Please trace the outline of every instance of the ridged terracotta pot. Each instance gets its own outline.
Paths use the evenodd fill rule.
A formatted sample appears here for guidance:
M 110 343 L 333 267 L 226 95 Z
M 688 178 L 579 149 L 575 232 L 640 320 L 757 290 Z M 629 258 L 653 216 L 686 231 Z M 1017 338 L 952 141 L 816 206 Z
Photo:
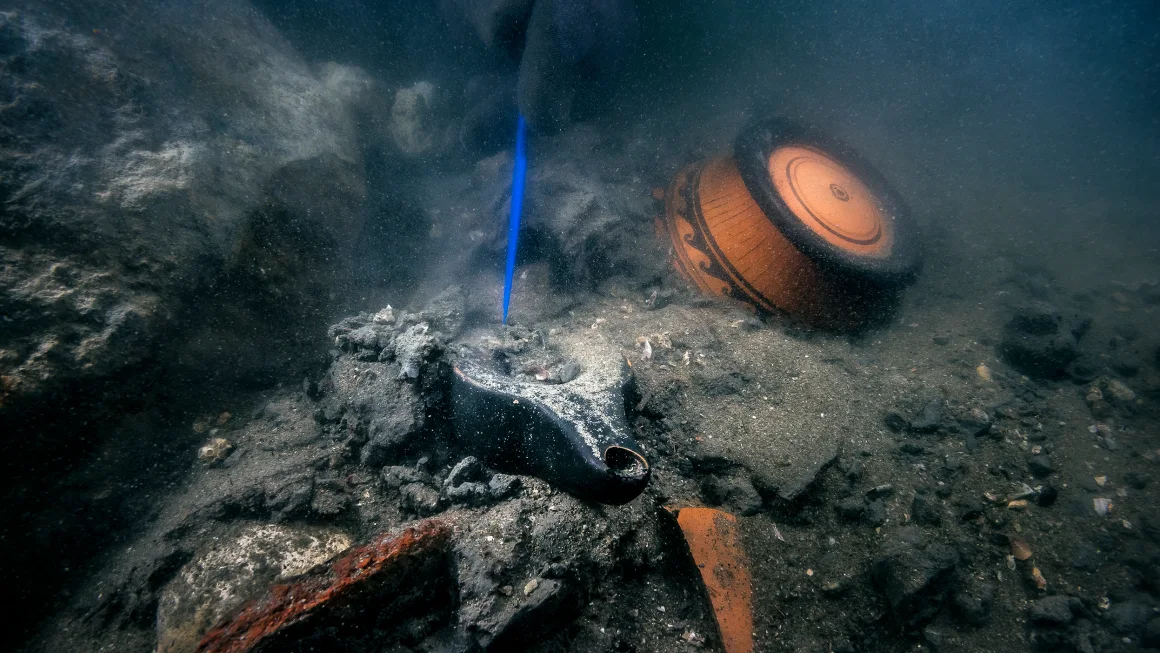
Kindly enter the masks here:
M 856 328 L 917 274 L 921 263 L 915 225 L 901 197 L 880 174 L 851 149 L 813 129 L 791 121 L 775 119 L 751 123 L 739 135 L 732 155 L 689 164 L 677 174 L 664 194 L 665 210 L 659 223 L 673 247 L 674 266 L 699 289 L 707 294 L 731 297 L 766 312 L 784 311 L 817 326 L 838 329 Z

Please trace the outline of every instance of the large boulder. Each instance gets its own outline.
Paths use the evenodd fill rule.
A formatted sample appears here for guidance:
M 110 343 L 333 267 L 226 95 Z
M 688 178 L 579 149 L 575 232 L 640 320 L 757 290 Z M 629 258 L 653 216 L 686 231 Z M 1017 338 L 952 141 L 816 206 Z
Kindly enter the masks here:
M 166 352 L 173 359 L 204 368 L 240 352 L 261 352 L 232 359 L 231 372 L 246 372 L 261 359 L 275 358 L 261 347 L 295 340 L 277 336 L 313 317 L 323 329 L 334 288 L 349 274 L 347 251 L 359 232 L 364 188 L 362 160 L 352 110 L 369 84 L 348 83 L 363 73 L 331 65 L 318 72 L 306 64 L 268 22 L 244 0 L 138 3 L 103 1 L 77 3 L 46 1 L 0 15 L 0 189 L 0 419 L 44 395 L 112 377 L 146 360 L 180 327 L 193 348 Z
M 29 628 L 82 562 L 100 550 L 114 529 L 144 516 L 127 508 L 141 488 L 125 477 L 78 471 L 77 461 L 92 461 L 96 471 L 111 451 L 134 450 L 155 477 L 164 464 L 158 448 L 180 445 L 180 435 L 143 418 L 225 385 L 206 381 L 269 381 L 325 355 L 324 332 L 351 271 L 350 245 L 360 233 L 366 183 L 356 117 L 373 105 L 373 84 L 357 69 L 331 65 L 313 69 L 246 0 L 133 2 L 46 0 L 0 4 L 0 423 L 0 440 L 9 454 L 0 465 L 0 535 L 4 574 L 20 589 L 13 621 Z

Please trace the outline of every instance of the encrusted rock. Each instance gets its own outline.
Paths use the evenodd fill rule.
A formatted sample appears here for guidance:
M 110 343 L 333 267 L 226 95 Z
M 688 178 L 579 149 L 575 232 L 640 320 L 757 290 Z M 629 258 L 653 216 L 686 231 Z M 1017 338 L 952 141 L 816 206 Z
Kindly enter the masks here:
M 1051 306 L 1042 302 L 1035 302 L 1020 309 L 1006 326 L 999 351 L 1005 360 L 1019 371 L 1029 376 L 1051 378 L 1066 374 L 1065 368 L 1080 354 L 1078 343 L 1090 324 L 1090 319 L 1068 316 Z
M 6 145 L 0 166 L 7 197 L 0 228 L 8 237 L 0 247 L 6 270 L 0 277 L 0 293 L 7 301 L 0 409 L 26 397 L 82 379 L 102 378 L 142 362 L 156 339 L 172 335 L 165 325 L 180 318 L 183 333 L 195 335 L 188 344 L 166 340 L 176 359 L 196 370 L 238 376 L 293 358 L 270 352 L 301 346 L 283 335 L 303 322 L 266 319 L 274 304 L 259 299 L 276 295 L 278 310 L 305 320 L 327 313 L 336 283 L 349 273 L 349 247 L 359 234 L 364 186 L 352 94 L 329 86 L 249 2 L 211 0 L 194 6 L 154 4 L 137 8 L 113 4 L 100 8 L 101 21 L 119 25 L 120 38 L 110 39 L 93 28 L 93 9 L 66 3 L 35 3 L 35 9 L 3 14 L 4 61 L 0 82 L 8 94 L 0 138 Z M 240 294 L 203 302 L 199 290 L 228 287 Z M 365 86 L 365 74 L 336 65 Z M 169 61 L 186 72 L 180 76 L 156 62 Z M 197 78 L 199 93 L 187 92 L 190 78 Z M 250 335 L 240 338 L 230 332 L 240 328 Z M 214 285 L 229 274 L 231 283 Z
M 1073 605 L 1078 605 L 1078 600 L 1060 595 L 1054 595 L 1032 602 L 1028 609 L 1028 615 L 1032 622 L 1042 624 L 1055 626 L 1069 624 L 1074 618 Z
M 426 322 L 412 326 L 395 338 L 395 355 L 400 368 L 397 378 L 402 380 L 418 378 L 422 367 L 436 347 L 436 340 L 428 334 L 429 326 Z
M 754 487 L 747 472 L 743 470 L 736 470 L 719 476 L 710 474 L 702 483 L 702 490 L 709 505 L 726 505 L 731 512 L 743 515 L 753 515 L 761 510 L 763 503 L 762 497 Z
M 349 547 L 351 543 L 350 537 L 340 531 L 276 524 L 244 525 L 232 539 L 225 539 L 184 566 L 162 592 L 158 608 L 157 628 L 159 653 L 183 653 L 195 651 L 203 634 L 218 620 L 250 599 L 262 595 L 273 582 L 287 582 Z
M 427 485 L 420 483 L 407 483 L 400 488 L 400 493 L 403 508 L 418 515 L 425 516 L 435 514 L 439 508 L 439 493 Z
M 448 524 L 431 518 L 405 529 L 397 534 L 383 533 L 365 545 L 355 547 L 326 567 L 285 585 L 274 585 L 262 598 L 246 605 L 242 610 L 223 619 L 198 644 L 199 653 L 247 653 L 253 651 L 280 651 L 305 644 L 319 650 L 334 649 L 344 638 L 358 633 L 360 624 L 373 625 L 370 641 L 388 625 L 420 606 L 427 606 L 447 598 L 451 579 L 438 572 L 446 568 L 438 562 L 449 546 L 452 531 Z
M 201 446 L 198 451 L 198 457 L 201 462 L 208 464 L 215 464 L 224 461 L 229 454 L 234 448 L 232 443 L 227 439 L 216 436 Z
M 901 624 L 912 625 L 922 623 L 935 614 L 952 588 L 952 582 L 959 555 L 954 549 L 940 544 L 932 544 L 925 547 L 911 543 L 910 538 L 900 537 L 895 543 L 886 545 L 883 551 L 873 563 L 871 568 L 873 579 L 885 596 L 896 620 Z
M 492 475 L 482 463 L 475 456 L 467 456 L 458 463 L 451 471 L 443 483 L 443 494 L 450 503 L 473 505 L 482 505 L 491 502 L 495 497 L 490 486 Z M 509 490 L 510 486 L 501 481 L 496 486 L 497 492 L 504 492 Z
M 916 493 L 911 505 L 911 517 L 917 523 L 923 525 L 936 526 L 942 523 L 942 509 L 940 501 L 934 496 L 928 493 Z
M 866 502 L 863 497 L 854 495 L 836 504 L 835 508 L 838 515 L 842 518 L 848 521 L 857 521 L 862 519 L 866 509 Z
M 989 583 L 981 583 L 956 592 L 953 603 L 956 613 L 962 621 L 972 625 L 981 625 L 986 622 L 990 615 L 995 596 L 995 586 Z
M 909 423 L 909 429 L 917 433 L 933 433 L 938 431 L 942 427 L 943 411 L 943 400 L 939 399 L 932 399 L 925 404 L 923 409 L 919 415 Z
M 1055 471 L 1050 459 L 1047 455 L 1042 454 L 1031 456 L 1028 460 L 1028 468 L 1031 473 L 1037 477 L 1041 478 L 1050 475 Z
M 431 82 L 419 81 L 409 87 L 400 89 L 396 92 L 394 104 L 391 111 L 390 132 L 399 151 L 408 156 L 417 156 L 427 152 L 437 145 L 437 134 L 438 126 L 436 120 L 435 103 L 436 88 Z

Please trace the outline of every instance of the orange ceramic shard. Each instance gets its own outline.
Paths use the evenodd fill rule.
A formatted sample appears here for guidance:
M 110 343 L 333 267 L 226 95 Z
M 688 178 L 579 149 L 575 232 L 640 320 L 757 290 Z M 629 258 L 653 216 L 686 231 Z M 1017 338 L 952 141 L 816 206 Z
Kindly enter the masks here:
M 726 653 L 750 653 L 753 649 L 752 582 L 747 558 L 741 545 L 737 521 L 734 515 L 710 508 L 683 508 L 677 514 L 677 519 L 708 593 Z

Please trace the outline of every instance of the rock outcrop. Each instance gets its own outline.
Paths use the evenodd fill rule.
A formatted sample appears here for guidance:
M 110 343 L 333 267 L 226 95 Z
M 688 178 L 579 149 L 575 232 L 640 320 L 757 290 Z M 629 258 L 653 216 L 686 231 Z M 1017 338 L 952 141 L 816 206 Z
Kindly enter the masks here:
M 0 110 L 0 267 L 0 415 L 9 414 L 45 394 L 110 378 L 155 355 L 180 326 L 194 345 L 165 354 L 203 369 L 234 354 L 288 340 L 271 337 L 324 310 L 331 289 L 349 274 L 347 252 L 359 232 L 364 192 L 363 169 L 352 111 L 360 85 L 330 81 L 362 73 L 333 65 L 315 72 L 254 9 L 242 0 L 213 0 L 199 3 L 162 2 L 132 7 L 112 2 L 74 3 L 50 2 L 0 14 L 0 86 L 6 99 Z M 252 372 L 263 364 L 253 355 L 241 356 L 233 372 Z

